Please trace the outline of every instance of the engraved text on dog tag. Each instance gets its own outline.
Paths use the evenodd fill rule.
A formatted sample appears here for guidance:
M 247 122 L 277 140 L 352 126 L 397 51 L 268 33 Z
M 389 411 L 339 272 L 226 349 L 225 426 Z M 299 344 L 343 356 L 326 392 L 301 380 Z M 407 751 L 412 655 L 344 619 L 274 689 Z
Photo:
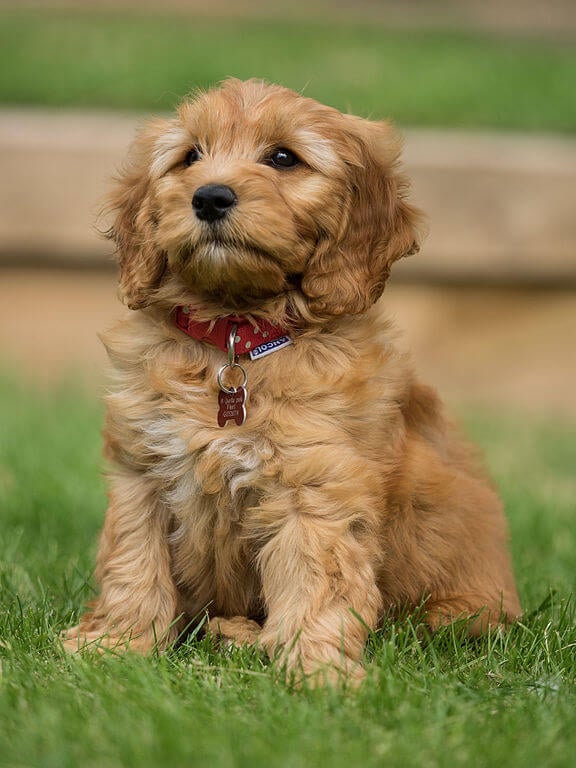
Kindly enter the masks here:
M 246 391 L 245 387 L 241 386 L 230 392 L 221 390 L 218 394 L 218 401 L 219 405 L 218 414 L 218 425 L 223 428 L 229 421 L 233 421 L 236 425 L 240 426 L 245 422 L 246 416 L 246 409 L 245 405 L 246 399 Z

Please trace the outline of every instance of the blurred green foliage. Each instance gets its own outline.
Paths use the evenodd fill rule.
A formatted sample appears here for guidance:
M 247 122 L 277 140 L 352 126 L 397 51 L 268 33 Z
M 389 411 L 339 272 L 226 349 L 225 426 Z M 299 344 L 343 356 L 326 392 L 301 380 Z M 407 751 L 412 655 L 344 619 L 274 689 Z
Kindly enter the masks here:
M 86 12 L 5 11 L 0 22 L 0 103 L 77 107 L 106 107 L 152 111 L 171 109 L 191 88 L 210 85 L 226 77 L 261 77 L 282 83 L 339 108 L 377 117 L 393 116 L 399 123 L 430 126 L 477 127 L 576 132 L 576 53 L 572 45 L 521 38 L 507 39 L 482 33 L 400 30 L 388 30 L 380 26 L 339 22 L 269 21 L 210 19 L 205 17 Z

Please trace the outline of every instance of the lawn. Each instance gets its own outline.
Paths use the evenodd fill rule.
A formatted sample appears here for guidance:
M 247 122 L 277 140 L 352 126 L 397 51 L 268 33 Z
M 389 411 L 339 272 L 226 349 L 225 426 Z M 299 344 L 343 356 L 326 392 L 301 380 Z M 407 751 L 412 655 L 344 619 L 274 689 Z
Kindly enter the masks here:
M 106 107 L 155 111 L 170 109 L 193 87 L 209 85 L 231 75 L 243 78 L 256 76 L 278 81 L 332 105 L 364 115 L 391 116 L 403 125 L 491 128 L 576 133 L 576 100 L 573 95 L 576 78 L 576 49 L 569 40 L 562 43 L 528 38 L 495 37 L 485 33 L 447 31 L 391 30 L 382 25 L 338 21 L 237 19 L 116 13 L 4 10 L 0 23 L 0 103 L 16 105 L 27 104 L 74 107 Z
M 369 678 L 359 690 L 295 691 L 277 679 L 273 667 L 254 651 L 216 651 L 207 640 L 192 639 L 171 653 L 144 659 L 135 656 L 70 659 L 59 650 L 58 631 L 75 619 L 83 603 L 92 594 L 91 575 L 96 537 L 105 507 L 105 487 L 100 475 L 100 405 L 70 384 L 41 394 L 7 377 L 0 384 L 0 767 L 93 768 L 180 766 L 331 768 L 358 766 L 573 766 L 576 752 L 576 641 L 574 500 L 576 496 L 576 428 L 500 414 L 470 413 L 465 420 L 466 430 L 482 445 L 506 502 L 513 538 L 513 553 L 526 617 L 506 637 L 496 634 L 475 643 L 461 641 L 450 628 L 427 641 L 419 640 L 416 618 L 387 625 L 371 638 L 366 652 Z

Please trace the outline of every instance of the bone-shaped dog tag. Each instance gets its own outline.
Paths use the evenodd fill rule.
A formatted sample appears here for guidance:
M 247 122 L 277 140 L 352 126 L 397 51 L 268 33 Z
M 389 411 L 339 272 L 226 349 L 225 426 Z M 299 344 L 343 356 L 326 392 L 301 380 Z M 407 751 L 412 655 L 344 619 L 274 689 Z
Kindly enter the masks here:
M 240 386 L 233 391 L 229 392 L 221 390 L 218 394 L 218 401 L 219 405 L 218 414 L 218 425 L 223 428 L 229 421 L 233 421 L 236 425 L 241 426 L 246 421 L 246 390 L 244 386 Z

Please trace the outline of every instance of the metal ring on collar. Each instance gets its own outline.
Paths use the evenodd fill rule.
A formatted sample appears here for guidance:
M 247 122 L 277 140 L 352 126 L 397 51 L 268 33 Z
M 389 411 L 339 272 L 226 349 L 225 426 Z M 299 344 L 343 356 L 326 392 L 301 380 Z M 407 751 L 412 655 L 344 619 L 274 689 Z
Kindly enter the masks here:
M 234 394 L 238 388 L 246 386 L 247 380 L 247 375 L 246 371 L 243 366 L 235 362 L 231 364 L 228 363 L 221 367 L 217 374 L 217 378 L 220 389 L 224 392 L 228 394 Z M 236 367 L 240 369 L 243 375 L 243 380 L 242 384 L 237 387 L 227 388 L 223 383 L 222 379 L 222 375 L 227 368 L 236 368 Z

